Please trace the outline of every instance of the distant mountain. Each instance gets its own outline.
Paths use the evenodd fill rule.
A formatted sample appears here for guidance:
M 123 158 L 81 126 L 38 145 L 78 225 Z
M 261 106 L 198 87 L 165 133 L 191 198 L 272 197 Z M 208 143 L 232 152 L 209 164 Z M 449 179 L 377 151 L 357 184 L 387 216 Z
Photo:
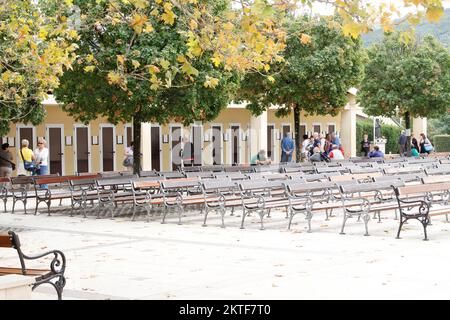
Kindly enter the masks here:
M 420 39 L 427 35 L 432 35 L 436 38 L 442 43 L 446 46 L 450 47 L 450 9 L 446 9 L 444 14 L 438 23 L 432 23 L 425 21 L 415 26 L 416 34 Z M 363 35 L 362 38 L 365 46 L 369 46 L 374 43 L 380 42 L 383 38 L 383 32 L 381 28 L 370 33 Z M 396 29 L 400 30 L 405 28 L 409 26 L 408 23 L 403 23 Z

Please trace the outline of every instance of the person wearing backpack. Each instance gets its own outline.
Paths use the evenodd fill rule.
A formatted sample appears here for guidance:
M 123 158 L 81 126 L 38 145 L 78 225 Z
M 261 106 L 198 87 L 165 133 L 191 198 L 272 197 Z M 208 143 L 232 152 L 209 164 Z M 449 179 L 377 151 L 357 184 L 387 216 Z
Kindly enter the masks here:
M 36 158 L 33 152 L 29 147 L 29 142 L 26 138 L 21 141 L 21 148 L 19 152 L 19 158 L 18 175 L 34 175 L 36 171 L 36 166 L 35 162 Z

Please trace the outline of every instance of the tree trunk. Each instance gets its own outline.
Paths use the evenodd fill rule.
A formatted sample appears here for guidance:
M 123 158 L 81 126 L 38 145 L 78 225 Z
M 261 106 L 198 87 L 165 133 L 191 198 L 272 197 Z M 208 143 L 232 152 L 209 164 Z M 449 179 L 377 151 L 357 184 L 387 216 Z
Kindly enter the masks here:
M 300 115 L 300 108 L 297 104 L 294 107 L 294 122 L 295 142 L 296 161 L 297 163 L 301 162 L 301 138 Z
M 133 165 L 133 171 L 136 175 L 140 173 L 141 165 L 141 132 L 142 116 L 140 111 L 137 111 L 133 119 L 133 160 L 134 158 Z
M 411 132 L 410 135 L 407 136 L 406 149 L 406 156 L 410 157 L 411 155 Z M 404 116 L 405 118 L 405 126 L 406 130 L 412 129 L 411 128 L 411 124 L 410 113 L 408 112 L 406 112 Z

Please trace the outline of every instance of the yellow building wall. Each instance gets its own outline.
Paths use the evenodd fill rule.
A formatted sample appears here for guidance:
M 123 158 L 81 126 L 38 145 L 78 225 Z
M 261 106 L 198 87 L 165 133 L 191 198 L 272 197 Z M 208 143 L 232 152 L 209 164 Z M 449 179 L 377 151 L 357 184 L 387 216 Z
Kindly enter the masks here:
M 230 164 L 231 154 L 231 134 L 230 129 L 231 125 L 239 125 L 241 129 L 240 144 L 240 154 L 241 164 L 245 164 L 249 163 L 251 158 L 249 133 L 248 130 L 251 122 L 252 116 L 248 110 L 241 108 L 228 108 L 221 113 L 214 121 L 202 124 L 203 130 L 202 140 L 204 140 L 205 134 L 208 134 L 210 141 L 203 141 L 202 161 L 205 165 L 212 164 L 212 156 L 211 125 L 222 125 L 222 140 L 224 133 L 228 133 L 229 141 L 222 141 L 222 147 L 223 156 L 222 160 L 224 164 Z M 72 146 L 66 146 L 64 142 L 64 174 L 74 174 L 75 169 L 74 160 L 74 124 L 82 124 L 76 122 L 70 117 L 57 105 L 46 105 L 47 113 L 46 119 L 44 123 L 35 127 L 36 137 L 46 137 L 46 126 L 51 125 L 64 125 L 64 138 L 69 136 L 72 137 Z M 108 123 L 105 119 L 100 118 L 90 122 L 90 136 L 97 136 L 99 145 L 91 145 L 91 172 L 100 172 L 100 125 Z M 293 131 L 294 121 L 292 114 L 287 117 L 281 118 L 275 117 L 275 110 L 269 110 L 267 113 L 267 123 L 275 125 L 276 138 L 274 142 L 275 154 L 274 162 L 279 162 L 281 154 L 280 149 L 280 141 L 277 132 L 281 132 L 283 124 L 290 123 Z M 301 124 L 306 123 L 308 132 L 313 132 L 313 124 L 321 124 L 323 133 L 327 131 L 328 124 L 332 123 L 336 125 L 336 130 L 340 132 L 341 114 L 335 117 L 325 116 L 305 117 L 304 113 L 301 114 Z M 161 144 L 162 170 L 167 171 L 171 171 L 170 152 L 170 125 L 162 125 L 161 130 L 162 136 L 167 135 L 169 143 L 164 143 L 161 136 Z M 115 140 L 119 134 L 123 137 L 123 144 L 116 144 L 116 157 L 115 166 L 117 171 L 126 170 L 122 165 L 126 145 L 124 124 L 119 124 L 115 126 Z M 21 142 L 16 139 L 14 148 L 11 148 L 14 158 L 17 163 L 18 148 Z M 16 137 L 16 125 L 12 123 L 7 137 Z M 191 126 L 187 127 L 183 127 L 183 135 L 190 135 L 191 131 Z M 143 141 L 149 141 L 149 137 L 143 137 Z M 260 137 L 262 140 L 266 137 Z

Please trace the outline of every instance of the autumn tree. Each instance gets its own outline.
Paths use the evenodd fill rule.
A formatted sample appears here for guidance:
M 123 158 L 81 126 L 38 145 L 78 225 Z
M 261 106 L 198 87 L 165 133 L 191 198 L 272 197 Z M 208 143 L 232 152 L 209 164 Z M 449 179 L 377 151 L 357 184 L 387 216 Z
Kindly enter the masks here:
M 0 1 L 0 134 L 7 134 L 11 123 L 20 122 L 31 122 L 35 124 L 41 123 L 45 117 L 45 111 L 40 103 L 47 97 L 47 94 L 59 85 L 59 78 L 66 69 L 70 68 L 75 58 L 76 43 L 71 42 L 77 38 L 77 33 L 70 24 L 70 11 L 64 2 L 58 4 L 54 2 L 52 10 L 52 17 L 41 13 L 48 9 L 44 3 L 35 4 L 35 1 L 14 0 Z
M 93 1 L 74 2 L 79 6 L 84 26 L 79 31 L 80 37 L 78 53 L 79 58 L 73 68 L 62 76 L 59 88 L 54 91 L 56 99 L 63 104 L 63 109 L 80 121 L 87 122 L 101 116 L 105 117 L 112 123 L 133 121 L 133 129 L 135 172 L 140 168 L 140 123 L 150 121 L 164 124 L 172 120 L 188 125 L 196 120 L 207 121 L 214 119 L 229 103 L 233 95 L 235 85 L 239 78 L 235 72 L 215 67 L 218 62 L 211 51 L 199 52 L 192 46 L 184 33 L 186 29 L 182 21 L 156 15 L 150 12 L 159 10 L 159 5 L 147 8 L 147 15 L 139 16 L 137 3 L 120 6 L 122 12 L 134 17 L 127 25 L 118 21 L 103 25 L 98 24 L 98 18 L 106 12 L 115 17 L 118 7 L 110 8 L 111 3 Z M 219 13 L 223 10 L 225 2 L 215 1 L 209 10 Z M 182 14 L 175 9 L 178 15 Z
M 434 118 L 446 113 L 450 102 L 450 56 L 448 50 L 432 37 L 428 36 L 423 39 L 412 39 L 406 43 L 402 39 L 400 34 L 394 33 L 385 37 L 382 42 L 371 47 L 368 53 L 370 60 L 366 67 L 366 71 L 359 95 L 359 101 L 367 114 L 375 116 L 398 116 L 404 118 L 406 130 L 411 128 L 411 117 L 423 117 Z
M 239 98 L 248 102 L 247 108 L 257 115 L 268 109 L 272 105 L 280 106 L 276 112 L 276 116 L 286 116 L 293 112 L 295 122 L 294 126 L 297 161 L 300 161 L 301 148 L 300 123 L 300 115 L 302 110 L 308 115 L 336 115 L 347 104 L 347 91 L 352 87 L 358 85 L 363 75 L 363 64 L 365 55 L 362 49 L 361 40 L 352 38 L 343 34 L 340 24 L 334 18 L 326 18 L 312 19 L 305 17 L 294 19 L 286 27 L 288 34 L 284 55 L 285 63 L 277 63 L 269 66 L 274 75 L 268 78 L 255 73 L 249 74 L 242 82 Z

